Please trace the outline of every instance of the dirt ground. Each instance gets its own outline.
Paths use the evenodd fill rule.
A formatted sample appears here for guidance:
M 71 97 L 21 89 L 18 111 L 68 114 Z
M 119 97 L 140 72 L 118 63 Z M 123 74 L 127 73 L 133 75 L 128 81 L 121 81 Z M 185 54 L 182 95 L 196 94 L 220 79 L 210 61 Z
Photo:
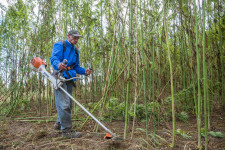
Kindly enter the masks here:
M 155 130 L 156 137 L 154 139 L 153 132 L 152 124 L 150 122 L 149 134 L 150 132 L 149 138 L 146 138 L 146 135 L 144 131 L 145 127 L 145 123 L 138 122 L 136 123 L 133 137 L 131 140 L 132 124 L 132 120 L 128 126 L 128 131 L 127 138 L 121 142 L 117 142 L 109 140 L 104 140 L 105 131 L 99 127 L 99 132 L 93 132 L 95 124 L 94 120 L 89 120 L 82 129 L 78 129 L 77 126 L 79 127 L 84 121 L 73 121 L 73 128 L 78 131 L 81 131 L 83 134 L 82 138 L 76 139 L 65 139 L 61 137 L 61 132 L 53 129 L 54 118 L 47 116 L 42 115 L 42 117 L 35 117 L 35 114 L 32 113 L 27 116 L 16 116 L 13 118 L 2 118 L 0 121 L 0 149 L 8 150 L 11 149 L 28 150 L 32 149 L 57 150 L 63 149 L 74 150 L 115 150 L 119 149 L 138 150 L 142 150 L 146 149 L 153 150 L 164 150 L 171 149 L 170 145 L 172 141 L 172 136 L 171 131 L 172 127 L 172 123 L 170 122 L 157 126 Z M 191 117 L 187 123 L 176 121 L 176 129 L 180 129 L 190 136 L 189 139 L 177 134 L 176 139 L 176 146 L 172 149 L 178 149 L 191 150 L 198 149 L 197 144 L 197 130 L 196 121 L 195 117 Z M 218 111 L 215 113 L 211 114 L 211 131 L 219 131 L 225 134 L 225 115 L 224 111 Z M 216 138 L 209 135 L 209 150 L 225 150 L 225 138 Z M 114 121 L 110 123 L 108 122 L 103 122 L 106 126 L 114 132 L 123 137 L 124 127 L 124 121 Z M 204 138 L 202 138 L 202 143 L 204 146 Z

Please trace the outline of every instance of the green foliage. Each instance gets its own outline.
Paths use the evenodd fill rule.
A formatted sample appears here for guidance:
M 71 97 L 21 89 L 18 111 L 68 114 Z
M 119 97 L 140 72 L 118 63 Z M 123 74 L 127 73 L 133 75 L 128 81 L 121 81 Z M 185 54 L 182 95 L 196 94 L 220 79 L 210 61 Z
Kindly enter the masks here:
M 16 4 L 15 2 L 15 5 L 9 6 L 8 10 L 5 17 L 6 19 L 5 26 L 9 27 L 8 28 L 8 33 L 6 28 L 5 31 L 6 35 L 10 36 L 15 35 L 13 36 L 17 36 L 22 33 L 17 31 L 20 31 L 22 27 L 23 28 L 23 32 L 25 36 L 26 36 L 29 29 L 29 14 L 28 16 L 29 10 L 27 6 L 22 0 L 18 0 Z
M 112 119 L 123 119 L 120 117 L 124 117 L 124 115 L 125 104 L 123 101 L 122 103 L 119 101 L 120 100 L 114 97 L 113 97 L 111 98 L 110 98 L 108 102 L 106 104 L 107 113 L 104 114 L 105 117 L 109 117 L 111 114 Z M 111 112 L 113 113 L 110 113 Z
M 4 105 L 1 105 L 0 115 L 1 114 L 2 115 L 6 115 L 8 111 L 9 107 Z M 4 106 L 5 106 L 5 107 L 4 108 Z
M 110 117 L 108 116 L 112 115 L 112 118 L 117 120 L 123 119 L 120 117 L 124 117 L 124 112 L 125 106 L 124 102 L 120 102 L 118 98 L 113 97 L 111 98 L 110 98 L 106 105 L 107 113 L 103 114 L 106 116 L 104 117 Z M 128 113 L 130 117 L 130 120 L 132 120 L 135 115 L 138 120 L 144 121 L 146 120 L 145 113 L 145 106 L 142 104 L 137 104 L 136 107 L 136 115 L 134 113 L 134 104 L 132 104 L 129 109 Z M 153 104 L 153 102 L 150 102 L 148 105 L 148 114 L 152 114 L 153 108 L 155 106 L 156 111 L 158 110 L 159 106 L 159 104 L 157 103 Z M 111 112 L 113 113 L 110 113 Z
M 136 115 L 137 119 L 141 120 L 145 120 L 145 106 L 142 104 L 137 104 L 136 107 Z M 136 116 L 132 113 L 135 113 L 133 112 L 134 108 L 133 109 L 134 105 L 132 105 L 130 110 L 129 113 L 132 117 Z
M 148 115 L 149 113 L 151 116 L 155 115 L 155 117 L 157 120 L 158 116 L 156 114 L 159 113 L 158 111 L 159 109 L 159 105 L 156 101 L 155 103 L 152 102 L 148 103 L 147 108 Z M 146 115 L 145 110 L 145 106 L 142 104 L 137 104 L 136 107 L 136 115 L 137 119 L 141 120 L 142 121 L 146 121 L 146 117 L 145 117 Z M 155 114 L 153 114 L 153 107 L 155 107 Z M 133 110 L 133 105 L 132 105 L 131 109 L 132 108 L 131 110 Z M 133 113 L 133 112 L 134 111 L 130 112 Z
M 177 113 L 176 116 L 178 119 L 186 123 L 188 122 L 189 116 L 187 112 L 182 111 L 181 113 Z
M 20 100 L 19 107 L 20 105 L 20 110 L 23 111 L 26 109 L 27 111 L 30 107 L 30 101 L 25 99 L 21 99 L 23 100 Z
M 99 105 L 96 107 L 97 103 L 91 102 L 89 102 L 88 105 L 89 109 L 94 109 L 95 106 L 97 110 L 101 109 L 100 108 L 100 105 Z

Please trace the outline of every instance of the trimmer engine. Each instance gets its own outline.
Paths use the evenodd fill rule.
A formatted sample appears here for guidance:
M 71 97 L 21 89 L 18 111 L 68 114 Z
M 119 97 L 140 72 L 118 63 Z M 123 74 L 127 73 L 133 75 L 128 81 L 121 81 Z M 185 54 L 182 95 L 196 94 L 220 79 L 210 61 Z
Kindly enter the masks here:
M 38 68 L 39 69 L 41 65 L 47 66 L 46 62 L 40 57 L 34 57 L 29 65 L 30 68 L 35 71 L 38 72 Z
M 58 79 L 51 75 L 45 68 L 47 65 L 45 61 L 40 57 L 35 57 L 35 59 L 34 57 L 29 65 L 30 68 L 35 71 L 38 72 L 42 73 L 48 80 L 53 83 L 53 87 L 56 89 L 58 89 L 63 83 Z

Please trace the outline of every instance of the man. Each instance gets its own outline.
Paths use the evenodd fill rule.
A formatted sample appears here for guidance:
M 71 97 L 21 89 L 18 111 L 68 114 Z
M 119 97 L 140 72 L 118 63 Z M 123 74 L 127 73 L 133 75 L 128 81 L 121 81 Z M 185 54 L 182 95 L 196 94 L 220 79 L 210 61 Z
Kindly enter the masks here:
M 76 73 L 83 75 L 90 75 L 91 71 L 90 69 L 85 69 L 79 66 L 79 52 L 77 48 L 75 46 L 81 36 L 79 32 L 76 30 L 72 30 L 68 32 L 68 38 L 67 40 L 55 43 L 52 51 L 52 55 L 50 59 L 52 65 L 55 73 L 56 72 L 62 69 L 62 76 L 68 79 L 76 76 Z M 57 120 L 54 126 L 55 129 L 60 130 L 60 128 L 62 132 L 62 136 L 68 138 L 78 138 L 82 136 L 83 135 L 79 132 L 74 132 L 71 130 L 72 128 L 71 113 L 72 105 L 72 101 L 62 90 L 58 89 L 54 91 L 55 99 L 58 116 Z M 73 81 L 69 81 L 71 82 L 64 82 L 62 86 L 68 93 L 72 95 L 72 92 L 75 85 Z M 67 60 L 67 64 L 64 64 L 63 61 L 65 59 Z

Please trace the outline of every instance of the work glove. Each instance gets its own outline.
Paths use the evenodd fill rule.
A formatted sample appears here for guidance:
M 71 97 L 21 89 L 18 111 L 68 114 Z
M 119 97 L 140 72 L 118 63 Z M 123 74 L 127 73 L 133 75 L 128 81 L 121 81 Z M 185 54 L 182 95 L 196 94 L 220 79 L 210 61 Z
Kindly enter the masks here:
M 87 76 L 91 74 L 92 70 L 93 69 L 87 68 L 85 71 L 85 75 Z
M 58 67 L 59 69 L 63 71 L 66 70 L 66 64 L 62 63 L 60 63 Z

